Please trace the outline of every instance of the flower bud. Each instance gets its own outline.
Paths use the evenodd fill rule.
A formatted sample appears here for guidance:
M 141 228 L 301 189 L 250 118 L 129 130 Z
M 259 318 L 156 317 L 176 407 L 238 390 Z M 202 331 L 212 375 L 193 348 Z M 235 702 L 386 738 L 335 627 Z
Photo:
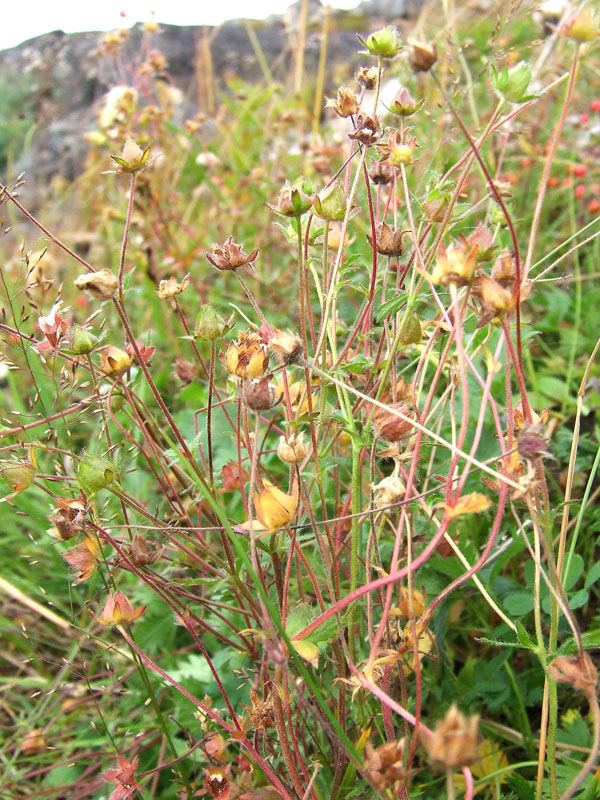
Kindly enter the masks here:
M 280 192 L 276 206 L 268 206 L 277 212 L 287 217 L 299 217 L 310 209 L 313 201 L 314 187 L 311 182 L 303 178 L 299 178 L 293 184 L 286 182 Z
M 100 367 L 106 375 L 118 376 L 130 368 L 134 360 L 133 356 L 120 349 L 111 345 L 104 348 L 101 353 Z
M 404 117 L 410 116 L 417 112 L 423 105 L 425 101 L 423 98 L 418 101 L 415 100 L 407 89 L 401 88 L 388 108 L 394 114 Z
M 304 460 L 309 450 L 303 442 L 303 432 L 298 435 L 291 433 L 287 439 L 282 434 L 277 450 L 277 454 L 281 460 L 287 463 L 294 464 L 299 463 Z
M 411 420 L 415 420 L 415 414 L 412 408 L 408 405 L 404 403 L 394 403 L 385 408 L 377 407 L 372 418 L 374 427 L 378 435 L 386 441 L 391 443 L 400 441 L 408 435 L 413 432 L 414 428 Z M 403 419 L 393 412 L 395 411 L 399 412 L 409 419 Z
M 98 338 L 88 330 L 78 325 L 74 325 L 73 328 L 70 339 L 70 350 L 77 355 L 90 354 L 98 343 Z
M 324 189 L 319 193 L 315 195 L 313 210 L 316 215 L 323 219 L 330 221 L 339 221 L 345 218 L 347 206 L 347 199 L 343 187 L 338 180 L 330 186 Z
M 582 5 L 574 10 L 567 19 L 560 30 L 560 34 L 577 42 L 583 43 L 591 41 L 600 36 L 600 28 L 594 14 L 588 6 Z
M 231 326 L 230 321 L 225 321 L 211 304 L 206 304 L 201 307 L 193 334 L 194 339 L 213 341 L 221 337 L 230 330 Z
M 422 330 L 420 321 L 417 315 L 413 313 L 410 313 L 404 323 L 400 332 L 400 342 L 402 345 L 417 344 L 421 342 L 422 336 Z
M 118 287 L 118 278 L 111 272 L 107 268 L 102 270 L 78 276 L 73 283 L 79 289 L 85 291 L 93 297 L 102 301 L 106 301 L 112 299 Z
M 392 26 L 387 27 L 370 34 L 366 40 L 359 35 L 358 38 L 371 55 L 392 60 L 399 52 L 401 48 L 401 43 L 399 34 L 396 28 Z
M 77 481 L 80 488 L 85 495 L 90 499 L 94 497 L 98 491 L 108 488 L 116 478 L 117 472 L 115 463 L 107 459 L 101 458 L 93 454 L 85 453 L 79 462 L 77 468 Z
M 150 146 L 142 150 L 135 141 L 130 137 L 128 137 L 123 148 L 121 156 L 117 156 L 111 155 L 112 160 L 117 164 L 117 172 L 133 174 L 143 170 L 146 166 L 150 150 Z
M 512 293 L 508 291 L 493 279 L 484 274 L 481 276 L 480 291 L 484 311 L 495 316 L 502 316 L 512 309 L 514 305 Z
M 522 61 L 509 69 L 505 64 L 499 72 L 492 65 L 491 70 L 491 81 L 496 92 L 503 96 L 505 100 L 515 103 L 521 103 L 527 98 L 526 93 L 528 87 L 531 80 L 531 69 L 526 62 Z
M 437 53 L 435 45 L 418 41 L 419 40 L 409 39 L 408 42 L 409 47 L 408 52 L 408 62 L 411 68 L 415 72 L 428 72 L 437 60 Z

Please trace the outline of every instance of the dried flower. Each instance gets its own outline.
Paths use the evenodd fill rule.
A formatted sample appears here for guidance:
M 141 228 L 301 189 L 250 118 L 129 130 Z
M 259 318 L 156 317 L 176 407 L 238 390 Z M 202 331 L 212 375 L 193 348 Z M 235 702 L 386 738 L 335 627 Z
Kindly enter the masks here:
M 123 173 L 134 174 L 141 171 L 146 167 L 150 151 L 150 145 L 142 150 L 132 137 L 128 137 L 123 147 L 121 156 L 117 156 L 111 155 L 112 160 L 116 163 L 117 167 L 116 172 Z
M 447 286 L 453 283 L 458 286 L 468 285 L 474 277 L 476 266 L 477 245 L 468 250 L 454 244 L 447 250 L 444 244 L 440 242 L 437 261 L 431 276 L 432 282 Z
M 160 281 L 157 293 L 160 299 L 167 299 L 171 300 L 186 289 L 189 283 L 190 276 L 188 273 L 179 284 L 174 277 L 172 277 Z
M 260 378 L 265 374 L 268 368 L 268 357 L 259 334 L 252 332 L 241 332 L 238 337 L 238 341 L 230 343 L 225 354 L 220 354 L 221 360 L 227 371 L 241 378 Z
M 390 112 L 403 117 L 408 117 L 419 111 L 424 104 L 424 97 L 417 102 L 406 88 L 401 88 L 396 95 L 389 107 Z
M 280 395 L 279 396 L 271 381 L 271 376 L 266 376 L 256 379 L 252 379 L 246 378 L 241 385 L 241 396 L 248 407 L 256 411 L 268 410 L 278 403 Z
M 282 435 L 277 449 L 277 454 L 282 461 L 292 464 L 297 464 L 304 460 L 308 452 L 308 449 L 303 440 L 303 433 L 298 434 L 292 433 L 287 438 Z
M 372 182 L 376 185 L 386 185 L 390 183 L 394 180 L 395 172 L 393 168 L 386 164 L 372 160 L 371 168 L 369 170 L 369 176 Z
M 106 375 L 118 376 L 127 370 L 132 366 L 134 360 L 133 356 L 113 345 L 109 345 L 102 350 L 100 361 L 100 367 Z
M 414 39 L 408 39 L 408 62 L 412 70 L 416 72 L 428 72 L 437 60 L 437 51 L 435 45 L 429 43 L 425 43 Z
M 85 518 L 86 510 L 85 502 L 81 499 L 73 499 L 57 498 L 57 507 L 49 518 L 54 527 L 49 529 L 46 533 L 62 541 L 66 541 L 74 537 L 81 529 L 82 524 Z
M 193 364 L 185 359 L 177 358 L 174 363 L 174 375 L 180 380 L 183 385 L 189 385 L 195 377 L 195 368 Z
M 542 423 L 535 424 L 524 424 L 519 432 L 517 440 L 517 450 L 520 456 L 530 461 L 534 461 L 539 458 L 551 456 L 547 450 L 548 439 L 544 434 L 544 428 Z
M 549 666 L 551 676 L 557 682 L 570 683 L 574 689 L 581 691 L 585 694 L 595 693 L 598 680 L 597 672 L 594 664 L 590 656 L 586 652 L 575 656 L 561 656 L 553 660 Z
M 303 346 L 301 338 L 296 334 L 290 331 L 286 331 L 276 330 L 273 336 L 270 337 L 268 344 L 270 349 L 280 357 L 281 363 L 285 366 L 298 363 L 302 359 L 303 351 Z
M 156 349 L 156 346 L 148 346 L 144 345 L 141 339 L 136 339 L 135 342 L 137 353 L 132 344 L 127 343 L 125 347 L 126 352 L 131 359 L 142 363 L 147 366 L 149 366 L 152 358 Z
M 378 117 L 365 115 L 357 115 L 356 122 L 353 131 L 348 135 L 350 139 L 358 141 L 367 146 L 374 144 L 381 137 L 381 129 Z
M 485 315 L 502 317 L 514 307 L 514 300 L 511 292 L 501 286 L 498 282 L 482 273 L 481 277 L 479 290 Z
M 211 245 L 210 252 L 205 254 L 207 259 L 216 269 L 223 271 L 228 271 L 235 270 L 243 266 L 252 266 L 258 255 L 258 248 L 248 255 L 242 251 L 243 245 L 233 241 L 233 237 L 229 236 L 222 245 L 215 243 Z
M 366 67 L 358 66 L 355 72 L 355 80 L 367 90 L 374 90 L 377 84 L 378 71 L 376 67 Z
M 365 745 L 364 775 L 375 788 L 380 791 L 391 787 L 407 775 L 404 768 L 405 738 L 395 741 L 389 742 L 374 749 L 369 739 Z
M 164 551 L 164 546 L 151 547 L 141 533 L 137 533 L 131 543 L 123 548 L 124 553 L 129 561 L 137 567 L 148 566 L 157 562 L 161 557 Z M 127 562 L 124 558 L 118 561 L 116 566 L 127 566 Z
M 560 30 L 561 35 L 572 39 L 577 42 L 585 43 L 594 40 L 600 36 L 600 28 L 595 15 L 587 5 L 581 5 L 570 13 L 567 19 Z
M 102 301 L 106 301 L 112 299 L 118 287 L 118 279 L 109 269 L 102 269 L 102 270 L 78 276 L 73 283 L 79 289 L 85 291 L 93 297 Z
M 65 551 L 61 554 L 65 561 L 79 573 L 74 583 L 74 585 L 87 581 L 96 569 L 99 550 L 97 538 L 85 537 L 82 543 Z
M 336 99 L 330 98 L 327 99 L 326 106 L 332 108 L 340 117 L 345 118 L 356 115 L 360 107 L 357 95 L 345 88 L 338 88 Z
M 131 797 L 134 792 L 142 792 L 142 787 L 138 785 L 135 778 L 135 774 L 138 764 L 138 757 L 134 757 L 131 762 L 117 754 L 118 768 L 104 771 L 100 775 L 107 781 L 116 785 L 108 800 L 126 800 Z
M 291 494 L 286 494 L 268 481 L 263 481 L 263 489 L 259 492 L 254 491 L 254 500 L 257 518 L 264 531 L 272 532 L 290 523 L 295 516 L 297 505 L 297 493 Z
M 503 289 L 511 289 L 515 280 L 516 272 L 515 263 L 510 252 L 507 248 L 500 253 L 496 260 L 492 269 L 492 277 Z
M 406 487 L 403 481 L 397 475 L 391 475 L 384 478 L 376 485 L 372 485 L 372 489 L 374 494 L 374 503 L 377 508 L 382 508 L 393 505 L 399 500 L 404 497 L 406 491 Z
M 401 48 L 401 42 L 399 34 L 396 28 L 392 26 L 388 26 L 380 30 L 370 34 L 366 40 L 358 34 L 358 38 L 366 48 L 369 54 L 382 58 L 393 59 L 399 52 Z
M 20 747 L 21 753 L 25 756 L 32 756 L 43 752 L 47 746 L 41 729 L 32 729 L 26 733 L 21 742 Z
M 67 318 L 63 318 L 60 312 L 62 303 L 60 301 L 53 305 L 48 315 L 38 317 L 37 326 L 44 335 L 45 339 L 34 346 L 37 353 L 52 352 L 57 350 L 72 320 L 72 316 Z
M 377 407 L 372 418 L 374 427 L 378 435 L 387 442 L 396 442 L 401 440 L 414 431 L 412 420 L 415 420 L 415 414 L 412 408 L 405 403 L 393 403 L 384 408 Z M 401 418 L 396 412 L 401 413 L 406 419 Z
M 385 222 L 378 225 L 376 231 L 376 245 L 378 253 L 385 256 L 398 256 L 402 254 L 404 250 L 403 240 L 406 232 L 390 226 Z M 373 237 L 369 234 L 366 236 L 371 247 L 374 247 Z
M 122 592 L 118 591 L 109 594 L 100 617 L 90 611 L 90 615 L 98 622 L 104 625 L 112 625 L 116 626 L 130 623 L 141 617 L 145 610 L 146 606 L 139 607 L 134 611 L 127 597 Z
M 231 785 L 227 774 L 228 770 L 228 765 L 224 766 L 211 766 L 204 771 L 205 775 L 204 785 L 207 792 L 211 797 L 217 800 L 229 800 Z
M 478 714 L 467 719 L 458 709 L 454 703 L 449 709 L 443 719 L 437 723 L 431 735 L 423 738 L 423 743 L 429 759 L 439 768 L 445 771 L 452 771 L 471 764 L 478 760 Z

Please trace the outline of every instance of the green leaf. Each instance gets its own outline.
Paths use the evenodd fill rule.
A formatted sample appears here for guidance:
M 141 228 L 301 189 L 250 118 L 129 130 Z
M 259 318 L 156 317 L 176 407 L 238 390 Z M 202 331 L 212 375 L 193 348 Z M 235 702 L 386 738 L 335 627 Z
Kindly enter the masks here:
M 525 647 L 532 649 L 533 647 L 532 643 L 524 626 L 518 621 L 515 622 L 516 627 L 517 637 L 520 643 Z
M 534 607 L 534 599 L 532 594 L 524 592 L 518 592 L 507 597 L 504 601 L 504 606 L 508 613 L 514 616 L 523 616 L 531 612 Z
M 568 571 L 563 577 L 563 587 L 566 592 L 570 591 L 576 584 L 584 571 L 584 561 L 581 555 L 575 553 L 570 560 Z
M 382 304 L 378 309 L 375 316 L 377 322 L 381 321 L 389 315 L 395 314 L 406 304 L 406 296 L 404 293 L 398 295 Z
M 587 573 L 584 585 L 585 589 L 589 589 L 594 583 L 600 579 L 600 561 L 594 564 Z

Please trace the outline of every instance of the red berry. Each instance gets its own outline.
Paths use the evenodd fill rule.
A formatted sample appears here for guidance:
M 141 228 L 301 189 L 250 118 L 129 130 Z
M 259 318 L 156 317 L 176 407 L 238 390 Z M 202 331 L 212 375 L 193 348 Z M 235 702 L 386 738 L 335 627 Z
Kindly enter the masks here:
M 575 187 L 574 192 L 575 196 L 579 198 L 583 197 L 585 194 L 586 190 L 586 186 L 584 184 L 580 184 Z
M 530 167 L 532 163 L 531 159 L 527 158 L 528 157 L 523 157 L 520 162 L 520 166 L 523 168 L 527 168 Z
M 583 124 L 587 123 L 589 120 L 589 115 L 584 112 L 579 115 L 579 121 L 582 125 Z
M 551 176 L 548 180 L 548 186 L 552 188 L 558 187 L 559 183 L 559 179 L 555 176 Z
M 600 99 L 596 99 L 591 103 L 590 107 L 591 111 L 596 112 L 600 112 Z
M 581 177 L 585 175 L 586 173 L 586 166 L 582 164 L 576 164 L 572 169 L 572 173 L 576 176 Z
M 600 201 L 596 199 L 592 199 L 588 204 L 587 207 L 587 211 L 591 214 L 597 214 L 600 210 Z

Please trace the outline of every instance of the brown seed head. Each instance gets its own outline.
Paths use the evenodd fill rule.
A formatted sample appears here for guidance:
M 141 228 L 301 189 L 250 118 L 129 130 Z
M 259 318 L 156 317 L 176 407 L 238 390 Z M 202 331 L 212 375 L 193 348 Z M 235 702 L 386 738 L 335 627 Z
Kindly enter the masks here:
M 294 464 L 299 463 L 307 456 L 308 449 L 303 440 L 303 432 L 297 435 L 293 433 L 286 438 L 282 435 L 277 449 L 277 453 L 280 459 L 285 462 Z
M 246 265 L 250 267 L 256 259 L 258 254 L 258 248 L 249 254 L 245 254 L 242 250 L 243 245 L 233 241 L 233 237 L 229 236 L 222 245 L 213 242 L 209 253 L 206 253 L 207 260 L 217 269 L 223 271 L 230 271 Z
M 290 331 L 286 331 L 276 330 L 274 335 L 269 340 L 269 348 L 279 356 L 281 361 L 284 366 L 297 363 L 301 360 L 303 353 L 303 346 L 301 338 L 296 334 Z
M 554 680 L 558 682 L 569 683 L 577 690 L 582 691 L 584 694 L 595 693 L 598 680 L 597 672 L 594 664 L 590 656 L 584 652 L 583 654 L 574 656 L 561 656 L 553 660 L 549 665 L 550 672 Z
M 387 442 L 398 442 L 414 431 L 414 428 L 411 420 L 415 420 L 415 414 L 413 409 L 407 403 L 393 403 L 384 408 L 378 407 L 373 415 L 373 425 L 378 435 Z M 409 419 L 403 419 L 393 412 L 399 412 Z
M 452 771 L 471 764 L 479 759 L 478 748 L 478 714 L 467 719 L 458 709 L 454 703 L 448 710 L 444 718 L 437 723 L 431 735 L 423 738 L 423 743 L 428 756 L 435 766 L 445 771 Z
M 268 410 L 277 404 L 279 397 L 277 392 L 271 381 L 271 376 L 266 376 L 254 380 L 250 379 L 245 379 L 241 387 L 241 395 L 246 405 L 253 410 L 257 411 L 262 410 Z
M 402 254 L 404 250 L 403 240 L 406 232 L 390 226 L 385 223 L 380 223 L 377 227 L 376 245 L 378 253 L 385 256 L 398 256 Z M 373 237 L 367 233 L 367 238 L 372 248 L 374 246 Z
M 341 117 L 346 118 L 355 115 L 359 109 L 359 102 L 357 96 L 352 92 L 345 88 L 338 88 L 336 99 L 328 98 L 325 106 L 331 108 Z
M 418 72 L 428 72 L 437 61 L 437 51 L 435 45 L 430 43 L 426 43 L 413 39 L 408 39 L 408 62 L 413 71 Z
M 374 67 L 364 68 L 366 67 L 359 66 L 355 72 L 355 80 L 367 90 L 371 90 L 375 89 L 377 82 L 378 70 Z
M 407 775 L 404 768 L 405 738 L 395 741 L 389 742 L 374 749 L 369 739 L 365 746 L 365 755 L 364 772 L 365 776 L 376 789 L 383 790 L 391 787 Z
M 358 141 L 367 146 L 369 146 L 376 142 L 381 137 L 381 129 L 379 119 L 375 116 L 357 115 L 355 127 L 352 133 L 348 134 L 350 139 Z
M 77 288 L 85 291 L 93 297 L 102 301 L 106 301 L 112 299 L 118 287 L 118 278 L 106 268 L 98 271 L 79 276 L 75 279 L 74 284 Z

